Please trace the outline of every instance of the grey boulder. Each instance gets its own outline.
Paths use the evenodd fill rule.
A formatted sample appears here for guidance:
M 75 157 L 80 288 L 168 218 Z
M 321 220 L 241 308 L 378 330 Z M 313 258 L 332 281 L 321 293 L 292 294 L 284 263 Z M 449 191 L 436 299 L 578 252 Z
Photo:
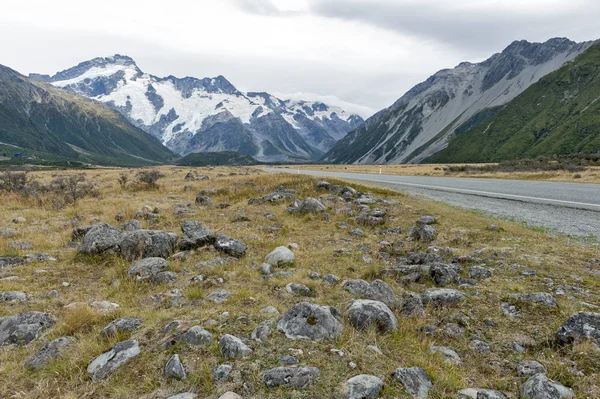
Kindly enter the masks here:
M 351 294 L 359 299 L 367 299 L 379 301 L 384 303 L 391 308 L 399 307 L 401 301 L 399 299 L 388 284 L 381 280 L 375 280 L 370 283 L 364 280 L 349 280 L 344 284 L 342 288 L 351 293 Z
M 87 231 L 79 248 L 79 252 L 90 254 L 112 254 L 120 252 L 120 246 L 124 235 L 122 231 L 106 224 L 100 224 L 92 227 Z
M 168 343 L 175 342 L 182 342 L 187 344 L 191 346 L 203 346 L 205 347 L 210 345 L 213 339 L 212 334 L 200 326 L 193 326 L 186 331 L 180 334 L 174 336 Z
M 479 266 L 472 266 L 471 268 L 470 266 L 468 273 L 469 277 L 475 279 L 480 280 L 487 279 L 492 277 L 492 273 L 489 269 Z
M 226 334 L 219 339 L 219 348 L 224 357 L 230 359 L 236 359 L 243 358 L 249 355 L 253 351 L 238 338 L 232 335 Z
M 142 259 L 136 262 L 129 268 L 128 272 L 128 276 L 138 281 L 148 281 L 157 282 L 157 278 L 159 274 L 165 271 L 168 267 L 168 263 L 165 259 L 158 257 L 151 257 Z
M 306 285 L 294 283 L 290 283 L 286 285 L 286 291 L 291 294 L 297 296 L 302 296 L 307 297 L 312 296 L 312 290 L 308 287 Z
M 320 374 L 320 369 L 313 367 L 297 368 L 283 367 L 279 367 L 267 371 L 262 375 L 262 379 L 266 386 L 271 389 L 280 387 L 285 388 L 291 388 L 304 389 L 309 387 Z
M 124 233 L 120 246 L 121 252 L 124 258 L 130 261 L 142 258 L 158 257 L 163 258 L 168 258 L 174 251 L 177 240 L 177 234 L 163 231 L 145 230 L 137 230 Z
M 395 316 L 386 304 L 378 301 L 361 299 L 362 300 L 356 300 L 349 303 L 346 310 L 350 324 L 359 330 L 363 330 L 373 326 L 381 333 L 385 333 L 398 330 L 398 321 Z
M 77 340 L 73 337 L 67 336 L 69 337 L 64 337 L 58 338 L 44 345 L 41 349 L 24 363 L 24 367 L 33 370 L 38 370 L 43 368 L 49 364 L 54 360 L 58 359 L 66 350 L 71 345 Z
M 141 318 L 121 318 L 111 322 L 101 331 L 100 336 L 105 339 L 115 337 L 119 334 L 127 332 L 130 333 L 138 329 L 141 325 L 143 321 Z
M 431 225 L 421 224 L 411 228 L 408 234 L 410 238 L 418 241 L 422 241 L 426 243 L 432 242 L 437 236 L 437 232 Z
M 232 294 L 230 291 L 226 290 L 218 290 L 211 292 L 207 297 L 207 299 L 215 303 L 220 304 L 225 303 L 227 300 Z
M 433 385 L 429 376 L 424 369 L 414 367 L 412 368 L 399 368 L 394 371 L 392 375 L 392 379 L 401 383 L 410 395 L 417 399 L 424 399 L 428 398 L 428 392 L 432 389 Z
M 537 374 L 532 377 L 522 386 L 520 399 L 570 399 L 575 397 L 572 391 L 559 383 L 549 379 L 545 374 Z
M 0 302 L 23 302 L 27 300 L 27 297 L 25 293 L 21 291 L 8 291 L 4 292 L 0 292 Z
M 600 313 L 588 312 L 579 312 L 569 317 L 569 319 L 557 330 L 556 337 L 559 344 L 570 344 L 577 340 L 586 339 L 591 339 L 596 341 L 596 343 L 600 343 Z
M 424 305 L 430 305 L 434 307 L 450 306 L 461 302 L 465 300 L 464 294 L 459 291 L 452 289 L 431 289 L 425 291 L 422 295 L 422 301 Z
M 247 250 L 247 246 L 240 241 L 232 238 L 225 235 L 219 234 L 216 238 L 214 245 L 214 248 L 226 254 L 236 258 L 240 258 L 246 255 Z
M 186 379 L 186 373 L 183 365 L 181 362 L 178 354 L 174 354 L 167 362 L 164 368 L 164 373 L 165 377 L 174 379 L 178 380 L 182 380 Z
M 287 312 L 280 320 L 277 325 L 278 330 L 284 332 L 289 339 L 306 339 L 319 341 L 325 339 L 333 339 L 341 335 L 343 331 L 343 326 L 340 313 L 336 308 L 318 305 L 306 302 L 302 302 L 297 304 Z
M 15 344 L 21 346 L 29 343 L 38 337 L 38 335 L 55 324 L 55 320 L 50 314 L 46 313 L 32 311 L 4 317 L 0 318 L 0 346 Z
M 184 250 L 190 250 L 215 244 L 216 236 L 212 232 L 202 227 L 200 223 L 196 221 L 183 221 L 181 224 L 182 238 L 178 245 L 179 249 Z
M 519 362 L 516 368 L 519 375 L 521 376 L 525 376 L 529 377 L 533 376 L 537 374 L 546 374 L 546 370 L 544 366 L 540 363 L 536 361 L 532 360 L 523 360 Z
M 127 340 L 117 344 L 109 351 L 104 353 L 97 357 L 88 365 L 87 370 L 89 377 L 94 381 L 105 379 L 116 370 L 133 358 L 139 355 L 141 351 L 138 341 L 134 340 Z
M 288 248 L 284 246 L 281 246 L 276 248 L 270 253 L 265 257 L 264 262 L 271 265 L 276 266 L 280 266 L 291 265 L 295 263 L 295 256 L 293 252 Z
M 349 379 L 346 383 L 346 399 L 377 399 L 384 385 L 383 381 L 378 377 L 370 375 L 359 375 Z
M 522 294 L 515 294 L 511 295 L 512 299 L 522 302 L 531 303 L 542 306 L 551 308 L 555 308 L 558 306 L 556 301 L 554 297 L 550 294 L 541 292 L 536 293 Z

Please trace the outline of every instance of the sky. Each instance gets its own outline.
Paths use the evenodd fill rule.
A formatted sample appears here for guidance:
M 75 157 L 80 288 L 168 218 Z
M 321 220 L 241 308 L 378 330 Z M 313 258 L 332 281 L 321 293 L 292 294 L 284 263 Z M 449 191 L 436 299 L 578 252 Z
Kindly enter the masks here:
M 132 56 L 143 71 L 158 76 L 192 76 L 200 78 L 223 75 L 241 91 L 265 91 L 283 98 L 321 100 L 360 114 L 365 117 L 392 104 L 413 86 L 441 69 L 453 67 L 463 61 L 479 62 L 500 51 L 515 40 L 544 41 L 553 37 L 567 37 L 578 42 L 600 39 L 600 0 L 406 0 L 171 0 L 167 2 L 155 0 L 103 0 L 99 2 L 76 0 L 3 0 L 0 15 L 0 63 L 25 74 L 38 73 L 53 74 L 95 57 L 119 54 Z

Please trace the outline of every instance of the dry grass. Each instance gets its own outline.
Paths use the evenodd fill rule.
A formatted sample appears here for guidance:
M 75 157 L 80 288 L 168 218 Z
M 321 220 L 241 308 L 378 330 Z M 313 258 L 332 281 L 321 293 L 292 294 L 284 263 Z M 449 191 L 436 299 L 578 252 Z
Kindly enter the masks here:
M 423 176 L 442 177 L 446 176 L 455 177 L 487 178 L 496 179 L 550 181 L 562 182 L 585 183 L 600 183 L 600 167 L 590 167 L 585 171 L 575 173 L 564 171 L 517 172 L 510 172 L 478 173 L 474 174 L 465 172 L 448 174 L 443 170 L 450 165 L 444 164 L 404 164 L 400 165 L 383 165 L 381 169 L 383 174 L 393 175 L 414 176 Z M 380 169 L 379 165 L 300 165 L 298 166 L 286 166 L 281 168 L 297 169 L 322 170 L 337 172 L 344 172 L 361 173 L 378 174 Z M 461 166 L 456 163 L 451 166 Z M 580 177 L 575 177 L 575 175 L 580 175 Z
M 357 374 L 375 374 L 386 382 L 383 398 L 407 398 L 405 391 L 389 377 L 394 368 L 423 366 L 435 381 L 431 398 L 452 398 L 460 388 L 485 387 L 500 389 L 514 397 L 524 380 L 513 369 L 521 358 L 533 358 L 547 366 L 550 376 L 573 388 L 579 397 L 599 397 L 600 364 L 596 349 L 584 343 L 571 348 L 555 348 L 547 344 L 558 327 L 573 311 L 588 310 L 581 302 L 600 305 L 600 265 L 591 259 L 598 258 L 598 247 L 565 238 L 551 237 L 508 222 L 488 219 L 455 208 L 390 191 L 354 186 L 389 200 L 387 227 L 409 228 L 420 215 L 431 214 L 439 219 L 437 245 L 453 247 L 459 256 L 484 248 L 482 263 L 494 270 L 494 277 L 471 289 L 466 304 L 441 311 L 430 309 L 424 318 L 400 318 L 399 332 L 381 336 L 373 331 L 357 332 L 348 325 L 342 337 L 334 342 L 291 341 L 275 331 L 266 345 L 249 340 L 252 330 L 267 318 L 259 309 L 274 305 L 282 314 L 301 299 L 286 294 L 285 285 L 289 282 L 305 283 L 315 291 L 312 301 L 343 309 L 352 296 L 338 285 L 333 287 L 307 277 L 311 269 L 323 275 L 332 273 L 344 279 L 373 277 L 390 265 L 375 256 L 383 240 L 403 239 L 405 252 L 425 250 L 427 246 L 406 239 L 406 235 L 381 237 L 375 228 L 365 228 L 365 238 L 349 240 L 348 231 L 335 228 L 338 221 L 353 224 L 349 217 L 330 210 L 331 220 L 325 221 L 319 216 L 297 216 L 286 213 L 287 204 L 250 206 L 246 199 L 263 195 L 280 185 L 298 190 L 300 197 L 320 195 L 314 191 L 315 180 L 303 176 L 263 174 L 255 169 L 236 168 L 196 169 L 198 176 L 209 175 L 210 181 L 183 182 L 188 168 L 163 167 L 159 190 L 130 192 L 119 187 L 120 169 L 86 171 L 87 178 L 97 182 L 101 197 L 84 199 L 61 210 L 11 195 L 0 196 L 0 227 L 18 228 L 18 238 L 0 238 L 0 254 L 15 253 L 8 245 L 14 240 L 33 242 L 33 252 L 48 252 L 59 261 L 25 265 L 1 272 L 0 277 L 17 276 L 18 280 L 0 280 L 0 291 L 24 290 L 30 301 L 19 304 L 0 304 L 0 316 L 31 310 L 49 311 L 57 318 L 57 325 L 27 347 L 0 347 L 0 398 L 164 398 L 183 391 L 197 392 L 200 398 L 214 398 L 231 389 L 248 398 L 338 398 L 341 382 Z M 122 211 L 129 217 L 146 204 L 160 209 L 162 216 L 155 225 L 142 221 L 143 227 L 179 232 L 179 221 L 189 219 L 173 215 L 173 204 L 193 202 L 199 189 L 228 188 L 227 192 L 213 196 L 213 206 L 205 208 L 192 207 L 198 219 L 211 230 L 244 240 L 250 250 L 243 260 L 198 271 L 195 264 L 220 256 L 213 250 L 196 250 L 184 261 L 170 261 L 171 268 L 181 274 L 176 283 L 165 287 L 131 281 L 125 276 L 129 264 L 118 257 L 82 257 L 66 245 L 70 240 L 71 227 L 64 224 L 77 215 L 85 216 L 83 224 L 103 221 L 117 226 L 114 215 Z M 98 333 L 110 321 L 119 317 L 142 317 L 145 323 L 131 336 L 142 344 L 142 354 L 105 381 L 93 383 L 87 378 L 86 367 L 94 357 L 110 348 L 120 337 L 105 342 Z M 307 391 L 267 391 L 260 381 L 260 373 L 277 365 L 278 356 L 288 354 L 290 348 L 302 349 L 301 364 L 321 368 L 319 383 Z M 561 283 L 584 291 L 568 291 L 566 296 L 558 296 L 559 309 L 551 312 L 535 307 L 523 307 L 522 316 L 515 320 L 504 317 L 499 306 L 509 293 L 552 291 Z M 160 348 L 164 327 L 173 319 L 203 324 L 216 338 L 210 348 Z M 215 340 L 226 332 L 244 339 L 255 351 L 249 358 L 228 363 L 235 367 L 231 380 L 217 385 L 211 378 L 212 367 L 225 362 L 218 350 Z M 275 246 L 299 243 L 293 278 L 264 280 L 256 268 Z M 70 333 L 78 339 L 66 356 L 39 372 L 24 371 L 20 365 L 47 341 Z M 423 335 L 418 328 L 427 325 L 440 325 L 460 318 L 468 333 L 461 339 Z M 160 371 L 172 353 L 179 353 L 189 375 L 182 383 L 165 379 Z M 449 366 L 428 350 L 430 345 L 452 346 L 463 358 L 462 366 Z M 106 315 L 82 305 L 69 310 L 65 305 L 105 300 L 120 304 L 118 312 Z M 493 352 L 474 356 L 467 346 L 472 335 L 491 344 Z M 201 301 L 215 289 L 228 289 L 234 294 L 221 305 Z M 386 280 L 399 295 L 403 290 L 422 291 L 433 283 L 404 285 L 392 279 Z M 508 347 L 511 341 L 532 341 L 525 355 L 518 355 Z M 184 303 L 170 307 L 170 290 L 181 289 Z M 364 243 L 372 252 L 370 265 L 356 247 Z M 48 182 L 56 172 L 37 172 L 35 177 Z M 350 256 L 334 256 L 334 249 L 351 248 Z M 251 221 L 231 223 L 237 213 L 247 215 Z M 526 268 L 535 270 L 538 277 L 524 277 L 519 273 Z M 24 225 L 13 225 L 10 221 L 19 215 L 28 219 Z M 486 230 L 491 222 L 503 228 L 499 233 Z M 207 276 L 205 282 L 190 282 L 197 273 Z M 375 355 L 366 346 L 377 345 L 384 355 Z M 60 291 L 59 299 L 45 296 L 52 289 Z M 342 359 L 329 351 L 334 348 L 345 352 Z M 232 206 L 221 210 L 215 205 L 227 202 Z M 264 227 L 280 227 L 279 232 L 267 231 Z M 357 364 L 357 369 L 348 368 L 349 361 Z M 131 180 L 138 171 L 130 169 Z M 48 273 L 33 273 L 42 268 Z

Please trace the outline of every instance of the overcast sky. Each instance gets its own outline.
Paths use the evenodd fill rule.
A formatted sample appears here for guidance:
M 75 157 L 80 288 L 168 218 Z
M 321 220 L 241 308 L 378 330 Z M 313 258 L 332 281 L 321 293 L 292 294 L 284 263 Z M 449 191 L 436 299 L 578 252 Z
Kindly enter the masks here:
M 480 61 L 501 50 L 514 40 L 544 41 L 552 37 L 567 37 L 577 41 L 600 39 L 600 0 L 411 0 L 169 0 L 105 0 L 93 2 L 82 0 L 2 0 L 0 15 L 0 63 L 26 74 L 32 72 L 52 74 L 92 58 L 120 53 L 133 57 L 143 71 L 160 76 L 172 75 L 201 77 L 223 75 L 242 91 L 267 91 L 282 97 L 320 99 L 341 105 L 364 116 L 390 105 L 406 91 L 438 70 L 454 66 L 463 61 Z

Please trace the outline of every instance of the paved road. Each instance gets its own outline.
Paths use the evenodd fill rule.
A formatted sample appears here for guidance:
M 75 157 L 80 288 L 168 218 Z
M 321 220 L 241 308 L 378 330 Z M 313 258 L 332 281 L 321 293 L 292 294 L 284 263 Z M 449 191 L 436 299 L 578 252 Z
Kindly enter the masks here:
M 589 184 L 491 179 L 436 177 L 405 176 L 302 170 L 301 173 L 317 176 L 365 181 L 378 185 L 418 194 L 461 207 L 479 210 L 497 217 L 523 221 L 532 226 L 542 227 L 566 234 L 585 237 L 594 235 L 600 241 L 600 185 Z M 297 169 L 268 168 L 268 172 L 280 172 L 297 173 Z

